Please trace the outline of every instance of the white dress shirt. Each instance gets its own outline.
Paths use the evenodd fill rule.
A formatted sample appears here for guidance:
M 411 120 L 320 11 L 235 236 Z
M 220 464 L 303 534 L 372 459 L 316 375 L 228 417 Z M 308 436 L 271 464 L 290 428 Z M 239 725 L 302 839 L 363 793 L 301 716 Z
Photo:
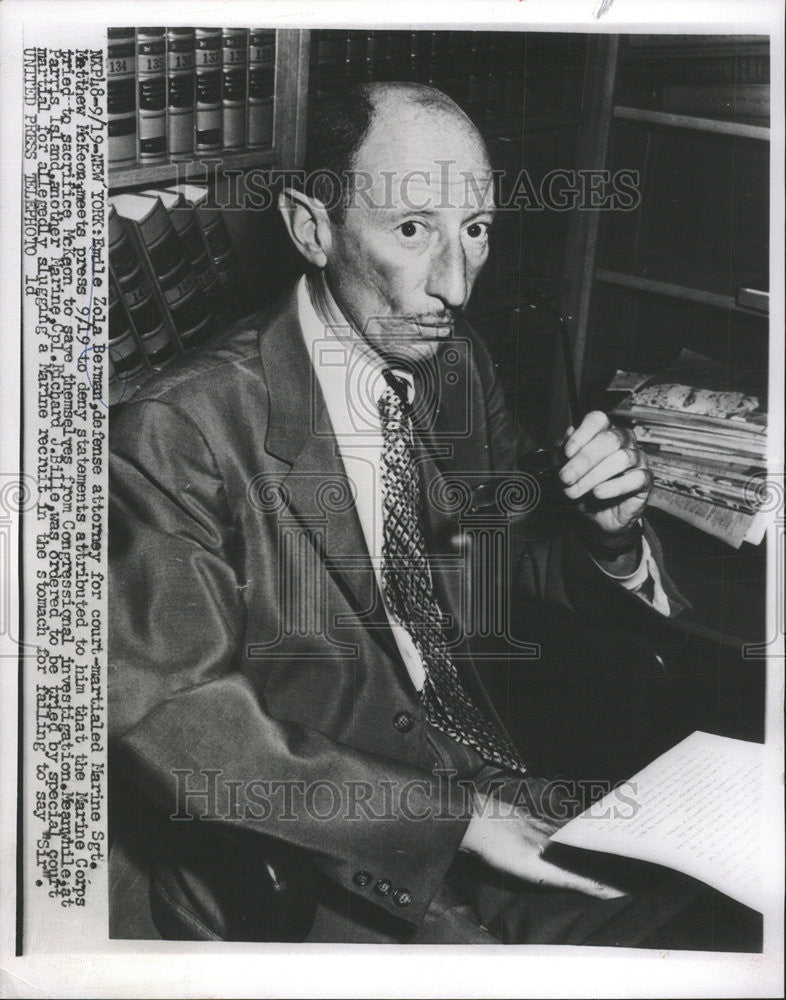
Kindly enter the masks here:
M 381 593 L 383 526 L 381 476 L 380 472 L 383 439 L 378 402 L 387 385 L 383 375 L 385 362 L 347 323 L 342 327 L 331 326 L 320 317 L 312 302 L 305 275 L 300 281 L 297 290 L 298 316 L 305 343 L 321 389 L 344 468 L 354 494 L 357 514 Z M 638 569 L 628 577 L 611 577 L 627 590 L 638 591 L 650 579 L 653 584 L 653 598 L 647 601 L 662 614 L 669 615 L 669 604 L 661 583 L 660 574 L 647 541 L 642 539 L 643 554 Z M 416 690 L 422 690 L 426 672 L 421 657 L 408 631 L 397 622 L 386 605 L 386 613 L 397 645 Z M 415 391 L 411 378 L 404 370 L 397 373 L 407 381 L 411 403 Z

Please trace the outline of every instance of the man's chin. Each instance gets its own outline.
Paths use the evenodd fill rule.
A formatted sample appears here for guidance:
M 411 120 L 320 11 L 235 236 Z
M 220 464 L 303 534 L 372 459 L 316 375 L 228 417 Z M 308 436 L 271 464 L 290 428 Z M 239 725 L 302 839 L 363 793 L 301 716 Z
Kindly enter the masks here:
M 384 353 L 391 357 L 411 358 L 428 357 L 432 355 L 439 349 L 440 345 L 451 339 L 454 333 L 454 324 L 450 323 L 442 324 L 435 324 L 419 323 L 415 321 L 408 324 L 404 327 L 387 331 L 387 335 L 384 339 Z
M 384 354 L 390 361 L 416 361 L 432 357 L 449 337 L 442 336 L 430 338 L 421 338 L 409 340 L 398 340 L 385 345 Z

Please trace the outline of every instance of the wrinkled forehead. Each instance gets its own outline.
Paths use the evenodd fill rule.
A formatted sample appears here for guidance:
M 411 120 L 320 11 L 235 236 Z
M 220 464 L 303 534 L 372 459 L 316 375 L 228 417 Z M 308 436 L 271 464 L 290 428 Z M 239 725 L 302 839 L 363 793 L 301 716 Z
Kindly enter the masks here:
M 396 114 L 379 115 L 355 157 L 353 182 L 360 207 L 371 206 L 395 211 L 455 211 L 469 213 L 494 210 L 493 176 L 482 139 L 470 125 L 447 114 L 410 109 L 405 105 Z

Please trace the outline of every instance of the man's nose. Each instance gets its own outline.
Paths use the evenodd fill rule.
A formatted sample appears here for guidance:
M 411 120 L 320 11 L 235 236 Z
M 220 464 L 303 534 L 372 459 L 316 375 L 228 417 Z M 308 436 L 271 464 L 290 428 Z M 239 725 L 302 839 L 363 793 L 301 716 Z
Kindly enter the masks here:
M 467 293 L 467 261 L 461 242 L 451 243 L 441 246 L 439 253 L 432 262 L 427 289 L 429 295 L 439 298 L 445 307 L 451 309 L 458 309 L 463 306 Z

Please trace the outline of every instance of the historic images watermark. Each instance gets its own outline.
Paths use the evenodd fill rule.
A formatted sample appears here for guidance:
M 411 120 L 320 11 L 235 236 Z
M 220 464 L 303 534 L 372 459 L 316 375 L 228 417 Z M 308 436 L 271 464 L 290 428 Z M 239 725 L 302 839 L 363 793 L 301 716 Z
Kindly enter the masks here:
M 340 174 L 328 169 L 310 172 L 295 168 L 253 168 L 243 170 L 227 166 L 222 158 L 205 157 L 192 162 L 172 163 L 177 183 L 198 183 L 204 170 L 204 180 L 217 175 L 224 183 L 216 187 L 215 206 L 226 211 L 264 211 L 274 206 L 281 191 L 288 188 L 304 191 L 318 191 L 320 200 L 328 211 L 355 206 L 371 210 L 402 208 L 417 212 L 425 209 L 424 190 L 438 184 L 444 195 L 432 208 L 465 210 L 487 200 L 500 212 L 636 211 L 641 201 L 641 177 L 638 169 L 574 168 L 554 168 L 538 176 L 525 168 L 514 173 L 494 167 L 482 177 L 458 170 L 450 160 L 436 160 L 436 171 L 379 172 L 373 174 L 360 170 L 345 171 Z
M 593 803 L 597 805 L 593 817 L 617 820 L 633 819 L 639 809 L 636 784 L 633 780 L 614 786 L 611 782 L 595 780 L 504 778 L 493 780 L 481 795 L 471 779 L 458 779 L 456 770 L 438 768 L 430 775 L 408 780 L 372 779 L 337 781 L 327 777 L 311 781 L 296 779 L 254 779 L 246 782 L 229 778 L 221 769 L 173 769 L 173 810 L 169 818 L 180 822 L 197 821 L 296 822 L 305 816 L 317 822 L 415 822 L 454 821 L 480 812 L 490 817 L 511 817 L 523 811 L 531 817 L 562 824 Z

